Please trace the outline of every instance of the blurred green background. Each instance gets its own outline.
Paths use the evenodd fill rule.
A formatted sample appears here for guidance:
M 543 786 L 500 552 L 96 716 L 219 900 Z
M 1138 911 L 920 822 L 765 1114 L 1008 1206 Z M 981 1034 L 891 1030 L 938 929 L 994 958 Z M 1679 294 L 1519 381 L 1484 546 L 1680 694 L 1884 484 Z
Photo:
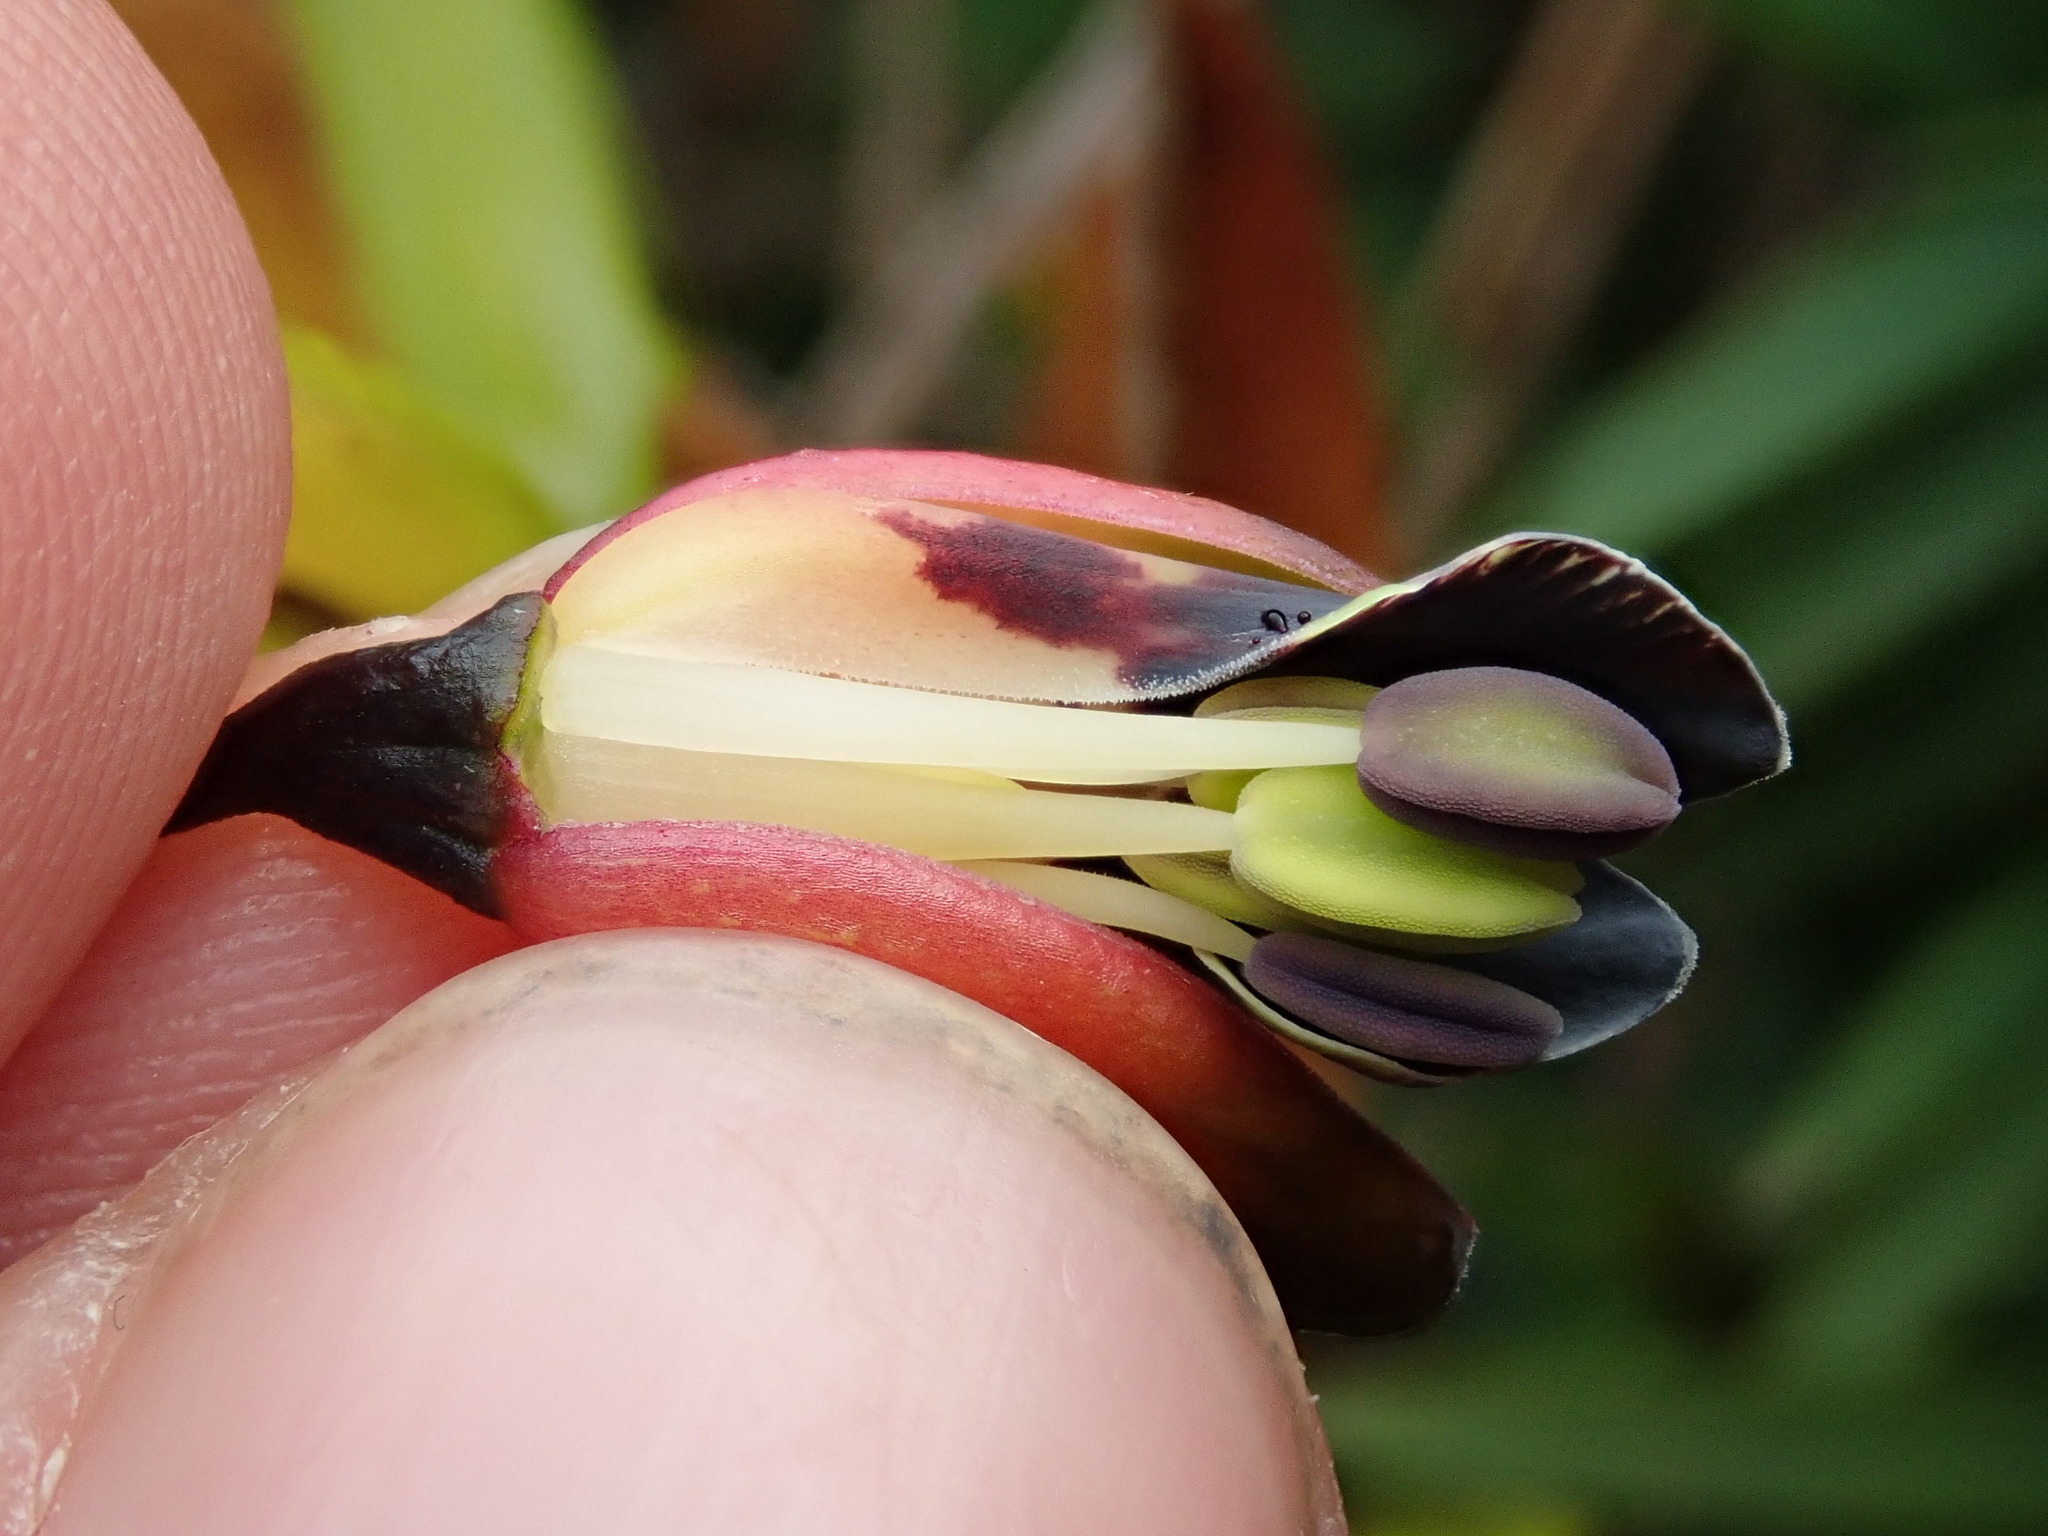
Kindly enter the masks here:
M 1443 1326 L 1413 1341 L 1304 1344 L 1359 1527 L 1395 1536 L 1571 1536 L 1599 1532 L 2027 1533 L 2048 1530 L 2048 342 L 2048 8 L 1992 0 L 1328 0 L 590 0 L 116 0 L 205 128 L 249 218 L 288 324 L 300 465 L 293 537 L 273 636 L 420 604 L 543 534 L 615 514 L 679 476 L 808 441 L 903 440 L 1013 451 L 1227 495 L 1405 570 L 1512 525 L 1586 532 L 1650 559 L 1749 647 L 1793 717 L 1795 771 L 1686 821 L 1630 864 L 1700 929 L 1702 973 L 1667 1015 L 1587 1059 L 1434 1093 L 1375 1090 L 1371 1108 L 1471 1205 L 1484 1232 L 1468 1290 Z

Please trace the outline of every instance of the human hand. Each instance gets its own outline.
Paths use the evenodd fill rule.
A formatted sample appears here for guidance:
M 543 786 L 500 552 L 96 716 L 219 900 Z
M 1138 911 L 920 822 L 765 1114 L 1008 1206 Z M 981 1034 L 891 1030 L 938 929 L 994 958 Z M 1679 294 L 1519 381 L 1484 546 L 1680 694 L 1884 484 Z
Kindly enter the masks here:
M 151 844 L 228 699 L 264 611 L 287 500 L 285 405 L 264 292 L 229 202 L 177 106 L 103 7 L 78 0 L 16 0 L 0 48 L 0 312 L 7 649 L 0 938 L 12 960 L 0 1039 L 38 1025 L 0 1084 L 0 1251 L 10 1257 L 103 1196 L 118 1195 L 185 1135 L 229 1114 L 138 1188 L 0 1276 L 0 1531 L 342 1531 L 1011 1530 L 1338 1531 L 1342 1517 L 1286 1332 L 1244 1240 L 1177 1148 L 1091 1073 L 992 1014 L 868 961 L 750 935 L 625 933 L 504 954 L 510 934 L 384 868 L 281 823 L 251 817 Z M 436 984 L 468 971 L 358 1051 L 328 1058 Z

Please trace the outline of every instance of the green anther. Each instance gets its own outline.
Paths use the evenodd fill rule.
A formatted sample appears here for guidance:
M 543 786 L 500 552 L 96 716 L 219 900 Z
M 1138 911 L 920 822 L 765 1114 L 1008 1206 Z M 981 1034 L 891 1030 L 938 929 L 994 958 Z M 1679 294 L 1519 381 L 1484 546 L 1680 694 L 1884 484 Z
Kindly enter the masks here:
M 1128 855 L 1123 861 L 1146 885 L 1194 904 L 1230 921 L 1261 929 L 1309 929 L 1309 925 L 1297 914 L 1291 913 L 1248 888 L 1233 877 L 1227 854 L 1191 854 L 1183 855 Z
M 1272 900 L 1321 920 L 1403 932 L 1475 939 L 1502 938 L 1554 930 L 1575 922 L 1580 912 L 1572 896 L 1583 879 L 1572 865 L 1514 858 L 1447 841 L 1395 822 L 1366 800 L 1349 766 L 1271 769 L 1246 785 L 1236 807 L 1238 844 L 1231 870 L 1240 881 Z
M 1196 805 L 1227 812 L 1235 811 L 1242 789 L 1263 770 L 1226 769 L 1205 771 L 1190 776 L 1187 783 L 1189 798 Z
M 1379 689 L 1339 679 L 1316 677 L 1256 678 L 1230 686 L 1204 700 L 1194 711 L 1195 717 L 1360 726 L 1363 709 Z M 1191 775 L 1187 786 L 1190 799 L 1199 806 L 1234 812 L 1243 788 L 1262 770 L 1212 770 Z
M 1209 711 L 1197 717 L 1222 720 L 1284 722 L 1326 724 L 1359 727 L 1363 718 L 1362 710 L 1301 705 L 1268 705 L 1226 710 Z
M 1193 712 L 1198 718 L 1273 708 L 1339 710 L 1356 717 L 1380 689 L 1340 678 L 1312 676 L 1255 677 L 1226 687 L 1204 699 Z

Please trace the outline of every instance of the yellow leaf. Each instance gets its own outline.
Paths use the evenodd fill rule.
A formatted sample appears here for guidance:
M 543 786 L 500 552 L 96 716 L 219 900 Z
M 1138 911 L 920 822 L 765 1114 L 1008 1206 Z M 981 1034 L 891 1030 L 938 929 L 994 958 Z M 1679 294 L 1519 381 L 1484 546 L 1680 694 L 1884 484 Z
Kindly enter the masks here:
M 352 356 L 320 332 L 288 327 L 283 338 L 292 392 L 294 469 L 293 511 L 280 585 L 350 620 L 414 611 L 555 531 L 544 506 L 519 473 L 454 423 L 394 368 Z

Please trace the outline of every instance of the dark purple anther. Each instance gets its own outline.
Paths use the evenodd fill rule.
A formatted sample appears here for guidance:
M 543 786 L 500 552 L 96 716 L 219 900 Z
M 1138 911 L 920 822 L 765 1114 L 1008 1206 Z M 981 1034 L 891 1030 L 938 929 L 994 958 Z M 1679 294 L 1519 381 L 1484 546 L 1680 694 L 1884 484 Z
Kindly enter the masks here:
M 1278 933 L 1259 938 L 1244 966 L 1244 979 L 1256 992 L 1313 1027 L 1337 1039 L 1417 1066 L 1502 1071 L 1535 1061 L 1563 1030 L 1558 1009 L 1508 984 L 1427 961 L 1391 956 L 1340 941 L 1291 933 Z
M 1664 747 L 1646 727 L 1602 697 L 1556 676 L 1490 665 L 1414 674 L 1381 690 L 1364 710 L 1358 771 L 1362 790 L 1387 816 L 1436 835 L 1517 857 L 1572 861 L 1604 857 L 1639 845 L 1663 830 L 1680 811 L 1679 780 Z

